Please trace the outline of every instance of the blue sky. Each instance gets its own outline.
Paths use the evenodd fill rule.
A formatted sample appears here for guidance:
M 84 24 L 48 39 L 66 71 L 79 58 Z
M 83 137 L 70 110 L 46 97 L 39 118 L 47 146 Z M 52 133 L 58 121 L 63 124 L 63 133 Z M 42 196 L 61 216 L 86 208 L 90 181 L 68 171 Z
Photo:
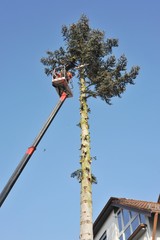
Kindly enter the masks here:
M 45 55 L 46 50 L 55 50 L 63 44 L 61 36 L 61 28 L 63 24 L 68 25 L 77 21 L 83 12 L 90 20 L 91 27 L 104 30 L 107 38 L 119 38 L 119 48 L 114 50 L 117 57 L 124 53 L 128 59 L 128 71 L 132 65 L 139 65 L 141 70 L 134 86 L 130 86 L 120 99 L 113 99 L 111 107 L 107 105 L 99 99 L 95 100 L 89 100 L 91 111 L 90 119 L 91 147 L 92 156 L 97 156 L 97 160 L 93 162 L 92 169 L 98 180 L 98 184 L 93 186 L 93 219 L 95 219 L 111 196 L 153 201 L 157 201 L 159 190 L 158 184 L 159 180 L 160 158 L 159 148 L 160 138 L 160 130 L 159 126 L 160 118 L 160 100 L 159 96 L 160 86 L 159 74 L 160 38 L 159 26 L 160 18 L 160 3 L 156 0 L 149 1 L 141 0 L 130 1 L 126 0 L 59 1 L 17 0 L 0 0 L 0 77 L 1 81 L 0 94 L 0 107 L 1 111 L 0 128 L 0 190 L 2 190 L 8 179 L 25 153 L 26 149 L 30 146 L 58 100 L 58 96 L 51 85 L 51 79 L 44 74 L 44 68 L 39 59 Z M 79 239 L 79 203 L 80 187 L 78 182 L 70 177 L 71 173 L 79 168 L 80 129 L 75 125 L 79 122 L 79 92 L 76 79 L 74 79 L 74 97 L 67 100 L 39 145 L 36 151 L 0 210 L 1 239 L 31 240 L 40 239 Z

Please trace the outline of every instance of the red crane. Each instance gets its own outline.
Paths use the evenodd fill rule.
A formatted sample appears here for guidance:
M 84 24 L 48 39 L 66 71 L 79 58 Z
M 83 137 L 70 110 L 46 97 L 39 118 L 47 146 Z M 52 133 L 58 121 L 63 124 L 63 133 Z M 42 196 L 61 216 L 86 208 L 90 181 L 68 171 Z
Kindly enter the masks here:
M 62 67 L 60 67 L 54 70 L 52 76 L 53 76 L 52 80 L 52 84 L 56 89 L 60 97 L 58 102 L 53 110 L 49 116 L 47 120 L 37 136 L 31 146 L 28 148 L 20 162 L 13 173 L 5 186 L 0 194 L 0 208 L 17 180 L 23 170 L 40 142 L 51 123 L 63 104 L 66 99 L 73 96 L 72 92 L 68 84 L 70 79 L 68 72 L 65 71 L 65 67 L 63 65 L 63 70 L 62 72 Z

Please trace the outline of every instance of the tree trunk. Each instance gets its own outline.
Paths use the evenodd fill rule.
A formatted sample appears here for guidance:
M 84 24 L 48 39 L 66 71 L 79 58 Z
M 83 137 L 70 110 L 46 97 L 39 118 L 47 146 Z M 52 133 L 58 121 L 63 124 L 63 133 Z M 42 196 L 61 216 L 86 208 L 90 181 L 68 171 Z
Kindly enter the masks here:
M 89 110 L 88 108 L 86 95 L 85 92 L 86 88 L 85 81 L 83 77 L 81 77 L 80 80 L 80 113 L 81 119 L 80 123 L 81 131 L 81 157 L 80 161 L 81 167 L 81 185 L 80 206 L 80 240 L 93 240 L 93 232 L 92 213 L 92 183 L 91 164 L 90 143 L 90 136 L 88 120 L 89 120 L 88 114 Z

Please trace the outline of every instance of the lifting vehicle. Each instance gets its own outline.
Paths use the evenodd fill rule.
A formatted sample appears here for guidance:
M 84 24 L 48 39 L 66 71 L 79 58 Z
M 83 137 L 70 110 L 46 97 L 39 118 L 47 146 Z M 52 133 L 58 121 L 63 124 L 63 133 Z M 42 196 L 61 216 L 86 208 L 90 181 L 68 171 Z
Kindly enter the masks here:
M 68 84 L 70 79 L 69 79 L 64 70 L 64 74 L 61 73 L 61 76 L 58 77 L 58 73 L 59 69 L 55 69 L 54 72 L 52 80 L 52 84 L 56 89 L 60 97 L 58 102 L 45 123 L 37 136 L 34 141 L 31 145 L 27 150 L 13 173 L 5 186 L 0 194 L 0 207 L 1 207 L 6 198 L 23 170 L 34 152 L 36 149 L 39 143 L 43 137 L 50 125 L 56 115 L 60 109 L 64 102 L 67 98 L 73 97 L 72 91 L 71 90 Z M 66 68 L 62 69 L 65 70 L 65 69 Z
M 66 71 L 66 67 L 65 66 L 61 66 L 56 68 L 55 68 L 52 73 L 52 84 L 55 88 L 59 96 L 59 100 L 55 107 L 52 111 L 39 133 L 33 142 L 28 148 L 25 153 L 15 170 L 9 179 L 7 183 L 0 194 L 0 207 L 1 207 L 6 198 L 22 172 L 31 157 L 36 149 L 39 143 L 43 137 L 50 125 L 56 115 L 62 106 L 64 102 L 67 98 L 73 97 L 73 96 L 69 83 L 72 77 L 72 75 L 70 72 Z M 73 68 L 78 69 L 79 69 L 89 64 L 84 64 Z

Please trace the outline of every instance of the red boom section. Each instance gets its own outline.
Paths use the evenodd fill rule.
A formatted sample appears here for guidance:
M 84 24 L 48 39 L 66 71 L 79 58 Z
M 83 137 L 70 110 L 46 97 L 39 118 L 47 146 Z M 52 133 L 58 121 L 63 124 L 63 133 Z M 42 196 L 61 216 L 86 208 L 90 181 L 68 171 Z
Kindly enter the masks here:
M 33 147 L 29 147 L 26 152 L 26 154 L 31 155 L 32 155 L 35 150 L 35 147 L 31 146 Z

